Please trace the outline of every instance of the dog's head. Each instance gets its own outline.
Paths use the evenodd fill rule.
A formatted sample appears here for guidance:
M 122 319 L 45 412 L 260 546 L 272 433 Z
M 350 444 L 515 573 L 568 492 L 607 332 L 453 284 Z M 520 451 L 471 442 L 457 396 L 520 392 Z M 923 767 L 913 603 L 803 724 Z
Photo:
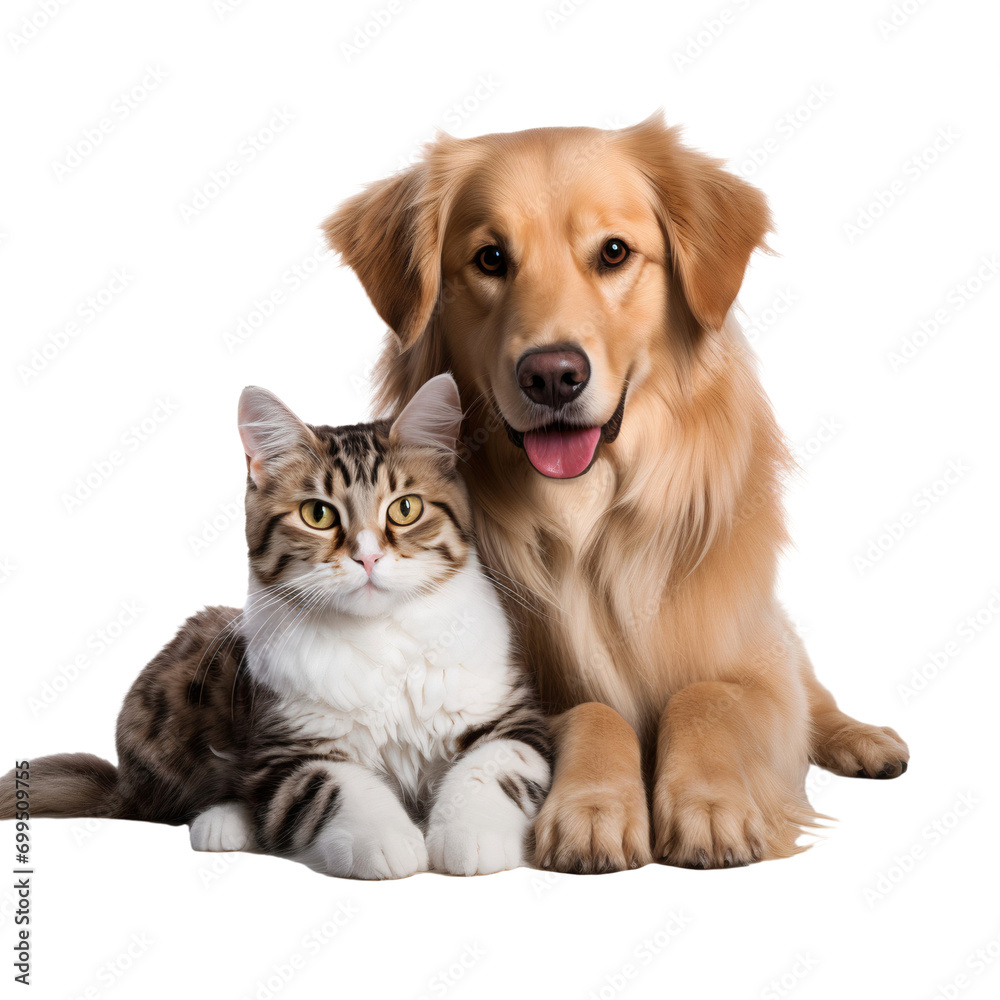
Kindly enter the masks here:
M 737 295 L 749 257 L 769 228 L 769 215 L 762 193 L 720 168 L 720 163 L 684 146 L 659 115 L 627 129 L 553 128 L 459 140 L 443 136 L 430 145 L 423 160 L 413 168 L 375 184 L 344 204 L 324 225 L 331 244 L 358 275 L 376 308 L 397 337 L 395 393 L 400 396 L 437 371 L 453 370 L 467 404 L 495 406 L 510 436 L 540 473 L 555 478 L 577 477 L 590 467 L 602 442 L 611 443 L 619 433 L 631 388 L 695 350 L 700 332 L 719 329 Z

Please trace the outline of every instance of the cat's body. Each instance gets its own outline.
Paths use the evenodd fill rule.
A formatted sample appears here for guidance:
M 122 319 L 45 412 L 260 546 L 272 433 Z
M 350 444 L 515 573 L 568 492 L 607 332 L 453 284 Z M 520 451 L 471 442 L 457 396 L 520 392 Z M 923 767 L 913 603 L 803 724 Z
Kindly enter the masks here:
M 119 768 L 89 755 L 61 755 L 32 763 L 34 815 L 100 815 L 191 824 L 192 844 L 200 850 L 257 849 L 294 858 L 328 874 L 371 878 L 402 876 L 429 867 L 469 875 L 521 864 L 526 834 L 550 782 L 549 740 L 543 717 L 515 665 L 506 619 L 496 594 L 478 562 L 470 534 L 471 517 L 452 448 L 460 417 L 454 383 L 435 379 L 416 406 L 394 422 L 342 428 L 307 427 L 262 389 L 241 400 L 241 429 L 248 458 L 247 533 L 250 552 L 250 587 L 246 609 L 209 608 L 190 619 L 142 673 L 127 696 L 118 724 Z M 8 816 L 9 775 L 0 788 L 0 816 Z

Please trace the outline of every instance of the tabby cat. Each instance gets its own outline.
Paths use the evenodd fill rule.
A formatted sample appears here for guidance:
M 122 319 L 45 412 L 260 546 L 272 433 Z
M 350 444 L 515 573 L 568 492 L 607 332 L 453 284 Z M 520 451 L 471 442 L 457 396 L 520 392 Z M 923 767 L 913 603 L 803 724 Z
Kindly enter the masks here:
M 455 447 L 462 417 L 457 387 L 448 374 L 427 382 L 396 420 L 336 428 L 306 425 L 268 391 L 249 386 L 240 397 L 239 428 L 247 458 L 246 531 L 249 550 L 249 592 L 245 609 L 211 607 L 192 617 L 141 673 L 126 697 L 117 726 L 118 767 L 87 753 L 56 755 L 31 762 L 32 815 L 117 817 L 189 825 L 195 850 L 257 850 L 296 859 L 325 874 L 361 878 L 401 877 L 426 869 L 468 875 L 499 871 L 523 863 L 526 836 L 550 781 L 550 746 L 545 721 L 517 667 L 504 612 L 474 550 L 468 496 L 456 465 Z M 12 773 L 0 781 L 0 819 L 15 814 Z

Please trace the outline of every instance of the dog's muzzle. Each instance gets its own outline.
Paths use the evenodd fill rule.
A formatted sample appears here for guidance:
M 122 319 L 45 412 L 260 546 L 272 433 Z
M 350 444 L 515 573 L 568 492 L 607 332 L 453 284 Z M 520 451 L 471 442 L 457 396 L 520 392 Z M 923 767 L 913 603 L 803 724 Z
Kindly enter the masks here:
M 578 427 L 558 422 L 527 431 L 516 431 L 501 415 L 509 440 L 517 447 L 523 449 L 535 470 L 548 477 L 562 479 L 575 478 L 587 473 L 595 461 L 601 444 L 613 442 L 619 434 L 623 419 L 628 383 L 627 379 L 618 404 L 609 421 L 599 427 Z

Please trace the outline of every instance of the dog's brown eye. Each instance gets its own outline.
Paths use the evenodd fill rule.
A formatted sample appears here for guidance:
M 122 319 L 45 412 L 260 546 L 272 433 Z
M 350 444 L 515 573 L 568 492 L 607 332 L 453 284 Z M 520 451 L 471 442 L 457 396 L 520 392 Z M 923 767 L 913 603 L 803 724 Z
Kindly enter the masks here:
M 503 276 L 506 272 L 506 260 L 502 249 L 496 245 L 489 245 L 479 250 L 475 258 L 475 264 L 482 273 L 491 276 Z
M 627 245 L 621 240 L 616 238 L 612 238 L 603 245 L 601 252 L 601 261 L 603 266 L 612 268 L 620 265 L 628 258 L 630 251 Z

